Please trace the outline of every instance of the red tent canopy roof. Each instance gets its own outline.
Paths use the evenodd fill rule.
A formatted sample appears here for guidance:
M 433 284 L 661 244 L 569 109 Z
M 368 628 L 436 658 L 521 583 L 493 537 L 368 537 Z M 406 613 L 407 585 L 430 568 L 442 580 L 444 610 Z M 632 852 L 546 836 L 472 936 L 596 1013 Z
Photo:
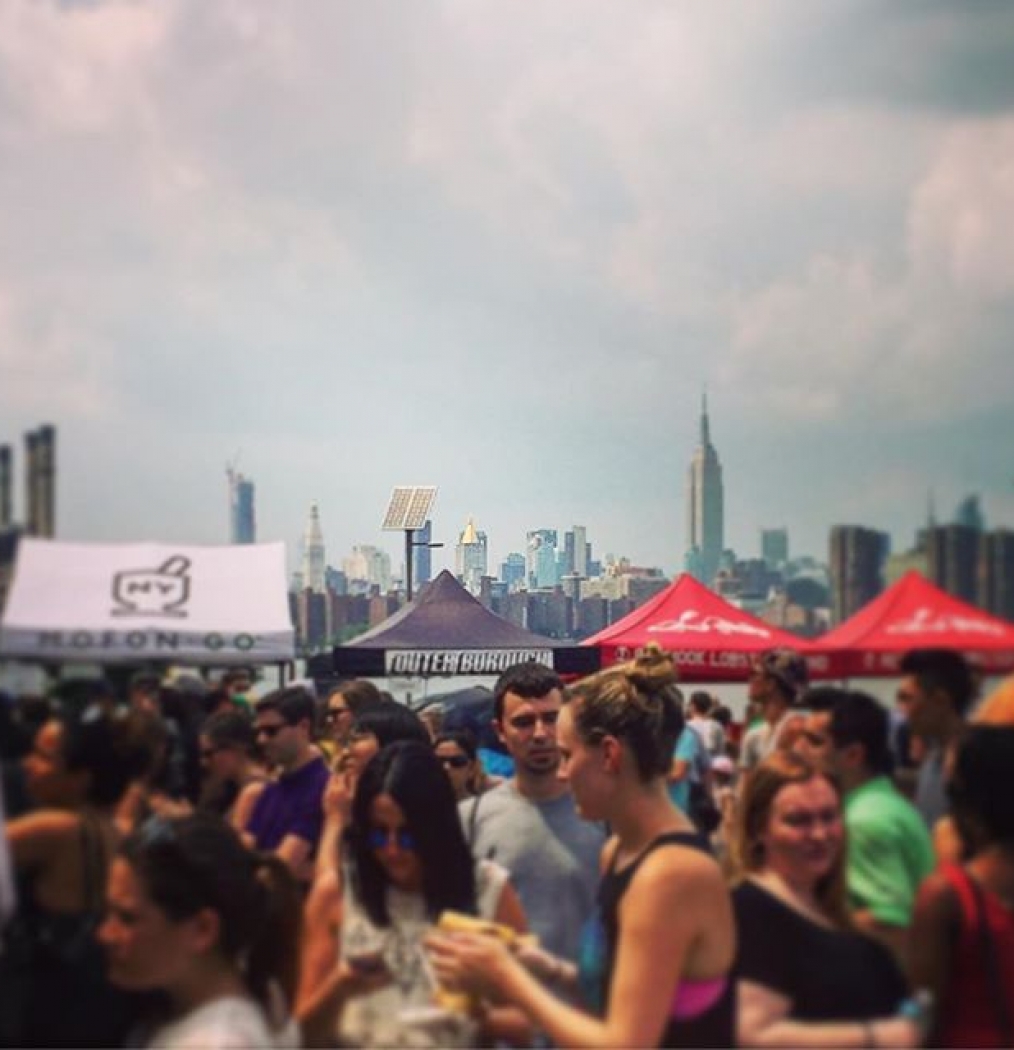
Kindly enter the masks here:
M 1014 625 L 984 612 L 948 594 L 912 570 L 845 622 L 819 639 L 814 646 L 815 651 L 830 655 L 836 672 L 842 674 L 871 674 L 896 672 L 900 656 L 914 648 L 941 647 L 963 652 L 989 670 L 1006 670 L 1014 666 Z
M 582 643 L 600 647 L 603 653 L 603 664 L 627 658 L 651 641 L 674 653 L 683 678 L 707 681 L 742 680 L 748 676 L 753 655 L 769 649 L 784 647 L 807 653 L 809 642 L 766 623 L 728 602 L 688 574 L 682 574 L 667 588 L 623 618 Z

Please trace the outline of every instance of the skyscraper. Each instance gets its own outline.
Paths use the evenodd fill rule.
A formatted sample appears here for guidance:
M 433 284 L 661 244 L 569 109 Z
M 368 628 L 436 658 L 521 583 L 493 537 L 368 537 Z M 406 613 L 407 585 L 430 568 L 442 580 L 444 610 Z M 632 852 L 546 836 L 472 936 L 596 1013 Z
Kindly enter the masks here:
M 832 615 L 834 623 L 839 623 L 850 617 L 882 591 L 884 584 L 884 568 L 889 550 L 889 538 L 887 534 L 859 526 L 836 525 L 832 528 L 830 538 L 830 570 Z
M 456 545 L 456 575 L 463 585 L 473 594 L 479 594 L 481 587 L 481 577 L 487 574 L 487 535 L 477 530 L 473 518 L 469 517 Z
M 970 603 L 976 602 L 980 531 L 968 524 L 952 524 L 927 528 L 925 536 L 928 572 L 931 580 L 953 596 Z
M 1014 531 L 1000 529 L 980 535 L 978 571 L 978 606 L 995 615 L 1014 622 Z
M 9 445 L 0 445 L 0 532 L 7 531 L 13 524 L 13 510 L 12 487 L 13 480 L 12 451 Z
M 762 559 L 770 569 L 775 570 L 781 569 L 788 560 L 789 547 L 788 532 L 786 528 L 762 529 L 761 536 Z
M 558 533 L 553 529 L 537 529 L 527 533 L 526 565 L 528 585 L 530 589 L 555 587 L 558 581 L 557 553 Z
M 699 579 L 709 586 L 713 582 L 724 546 L 724 522 L 722 469 L 717 452 L 711 443 L 706 394 L 702 398 L 699 443 L 694 453 L 688 473 L 687 492 L 687 557 L 684 564 L 695 567 L 699 565 Z M 691 557 L 696 550 L 698 557 Z
M 45 425 L 25 434 L 26 466 L 26 531 L 29 536 L 52 538 L 55 534 L 55 488 L 56 454 L 55 448 L 56 432 L 53 426 Z
M 432 577 L 432 556 L 430 544 L 432 540 L 432 521 L 428 518 L 422 528 L 414 531 L 412 539 L 414 547 L 413 562 L 413 593 L 417 593 L 421 586 L 429 582 Z
M 316 593 L 323 593 L 325 589 L 325 551 L 317 505 L 313 503 L 303 538 L 302 563 L 303 588 Z
M 230 500 L 230 542 L 234 544 L 251 544 L 256 542 L 255 507 L 255 487 L 253 482 L 237 472 L 231 466 L 227 468 Z

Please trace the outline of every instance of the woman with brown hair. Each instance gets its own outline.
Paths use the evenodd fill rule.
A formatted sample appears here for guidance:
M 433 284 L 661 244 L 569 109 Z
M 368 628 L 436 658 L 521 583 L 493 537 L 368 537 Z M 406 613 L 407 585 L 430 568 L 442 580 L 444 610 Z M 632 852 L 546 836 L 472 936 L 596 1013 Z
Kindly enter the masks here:
M 918 1045 L 923 1031 L 912 1000 L 907 999 L 907 984 L 888 950 L 852 928 L 845 900 L 845 837 L 839 788 L 827 774 L 795 754 L 775 751 L 749 774 L 743 791 L 733 855 L 742 879 L 733 894 L 740 945 L 735 968 L 738 994 L 737 1038 L 740 1046 L 817 1047 L 905 1047 Z

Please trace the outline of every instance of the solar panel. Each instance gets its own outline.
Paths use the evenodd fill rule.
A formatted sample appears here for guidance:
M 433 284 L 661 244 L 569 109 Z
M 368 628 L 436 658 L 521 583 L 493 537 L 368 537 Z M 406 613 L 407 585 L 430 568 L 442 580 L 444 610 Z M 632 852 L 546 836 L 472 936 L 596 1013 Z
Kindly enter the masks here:
M 429 515 L 437 491 L 436 486 L 399 486 L 394 488 L 382 526 L 382 530 L 414 530 L 422 528 Z

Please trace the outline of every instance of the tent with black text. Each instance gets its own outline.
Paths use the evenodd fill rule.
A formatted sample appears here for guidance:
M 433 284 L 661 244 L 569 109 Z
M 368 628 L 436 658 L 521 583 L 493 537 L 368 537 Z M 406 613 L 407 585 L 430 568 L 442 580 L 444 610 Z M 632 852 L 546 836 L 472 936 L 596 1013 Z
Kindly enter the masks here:
M 283 543 L 224 546 L 193 546 L 159 543 L 99 544 L 23 538 L 18 545 L 14 576 L 0 627 L 0 656 L 46 662 L 72 661 L 107 663 L 158 662 L 195 665 L 254 665 L 285 662 L 294 658 L 294 634 L 288 603 Z

